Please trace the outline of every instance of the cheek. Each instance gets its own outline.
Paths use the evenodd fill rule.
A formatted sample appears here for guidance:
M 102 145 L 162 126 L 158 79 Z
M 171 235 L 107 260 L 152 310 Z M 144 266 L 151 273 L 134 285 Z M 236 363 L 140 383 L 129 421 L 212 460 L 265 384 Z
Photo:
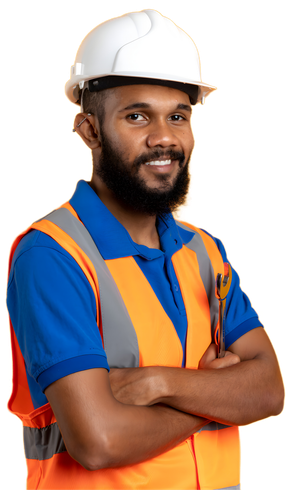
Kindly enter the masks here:
M 192 129 L 189 125 L 189 129 L 188 127 L 184 128 L 183 129 L 179 134 L 179 142 L 182 146 L 186 154 L 187 153 L 191 153 L 194 147 L 195 142 L 194 140 L 194 136 L 192 130 Z
M 131 131 L 129 130 L 127 131 L 120 127 L 121 128 L 114 128 L 111 134 L 111 139 L 114 145 L 120 149 L 121 151 L 125 151 L 129 153 L 133 150 L 133 151 L 140 145 L 139 140 L 139 136 L 137 132 Z
M 190 129 L 190 131 L 188 137 L 189 143 L 191 146 L 192 149 L 194 146 L 195 140 L 194 142 L 194 137 L 191 126 Z
M 194 139 L 193 135 L 191 134 L 192 135 L 187 138 L 186 138 L 184 143 L 185 147 L 185 153 L 190 155 L 194 147 L 195 142 Z

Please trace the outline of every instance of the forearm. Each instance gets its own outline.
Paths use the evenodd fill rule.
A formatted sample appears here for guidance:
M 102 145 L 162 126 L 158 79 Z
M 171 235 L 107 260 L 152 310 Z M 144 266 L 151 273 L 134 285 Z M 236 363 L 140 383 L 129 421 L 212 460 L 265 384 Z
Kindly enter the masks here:
M 244 425 L 272 415 L 279 414 L 283 406 L 284 393 L 283 384 L 276 356 L 268 338 L 261 328 L 248 333 L 233 344 L 229 355 L 221 359 L 217 359 L 215 345 L 210 345 L 199 364 L 200 370 L 163 367 L 152 367 L 132 369 L 116 370 L 110 373 L 111 386 L 116 398 L 125 403 L 140 405 L 150 405 L 161 402 L 185 412 L 202 416 L 209 419 L 232 425 Z
M 184 413 L 170 407 L 157 405 L 150 407 L 142 407 L 121 403 L 113 397 L 110 387 L 107 371 L 103 369 L 95 369 L 76 373 L 59 380 L 47 388 L 46 393 L 55 415 L 67 449 L 70 455 L 84 467 L 90 470 L 134 464 L 156 456 L 174 447 L 205 425 L 208 421 L 193 415 Z M 99 385 L 99 390 L 94 388 Z
M 208 423 L 208 421 L 200 417 L 179 411 L 167 406 L 161 405 L 155 405 L 151 407 L 139 407 L 128 405 L 122 405 L 119 410 L 117 419 L 107 430 L 107 443 L 108 453 L 107 460 L 103 463 L 103 467 L 115 467 L 138 463 L 156 456 L 173 448 L 185 440 L 202 427 Z
M 162 402 L 180 410 L 193 414 L 197 414 L 207 418 L 231 425 L 244 425 L 280 413 L 282 406 L 280 400 L 284 397 L 279 393 L 280 385 L 277 379 L 277 373 L 270 373 L 267 364 L 260 360 L 245 361 L 230 367 L 218 370 L 187 370 L 168 368 L 160 373 L 157 367 L 154 375 L 157 380 L 158 396 L 154 396 L 153 403 Z

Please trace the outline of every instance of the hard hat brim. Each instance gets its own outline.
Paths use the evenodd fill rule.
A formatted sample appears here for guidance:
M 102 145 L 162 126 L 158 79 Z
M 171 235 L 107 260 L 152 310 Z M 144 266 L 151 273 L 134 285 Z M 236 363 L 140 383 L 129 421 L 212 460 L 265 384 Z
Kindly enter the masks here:
M 184 81 L 153 77 L 142 77 L 131 74 L 123 74 L 115 75 L 111 74 L 96 78 L 89 79 L 85 81 L 90 92 L 95 92 L 104 90 L 109 88 L 113 88 L 121 86 L 145 84 L 166 86 L 180 90 L 188 94 L 192 105 L 194 105 L 201 101 L 213 91 L 216 90 L 216 87 L 200 82 L 194 82 L 188 83 Z M 65 91 L 68 98 L 73 102 L 80 105 L 80 95 L 81 89 L 84 83 L 73 86 L 72 80 L 69 80 L 65 87 Z M 79 83 L 84 81 L 81 76 L 81 80 Z
M 177 89 L 186 93 L 190 98 L 191 104 L 194 105 L 197 103 L 199 91 L 199 86 L 197 85 L 170 80 L 148 78 L 144 77 L 115 76 L 111 76 L 90 80 L 88 84 L 88 88 L 90 92 L 94 92 L 116 87 L 120 86 L 135 85 L 140 85 L 144 84 L 151 85 L 157 85 L 164 86 Z

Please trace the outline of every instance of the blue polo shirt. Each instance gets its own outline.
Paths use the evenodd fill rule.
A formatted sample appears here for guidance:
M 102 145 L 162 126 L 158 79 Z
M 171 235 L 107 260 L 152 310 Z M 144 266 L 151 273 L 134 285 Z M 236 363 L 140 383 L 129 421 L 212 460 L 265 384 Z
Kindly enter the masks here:
M 96 321 L 96 305 L 93 291 L 83 272 L 72 257 L 49 236 L 33 229 L 22 239 L 14 255 L 8 284 L 7 303 L 12 322 L 25 362 L 28 382 L 35 409 L 48 401 L 43 391 L 53 382 L 72 373 L 93 368 L 109 368 Z M 183 350 L 183 367 L 185 363 L 185 349 L 187 326 L 186 312 L 178 281 L 171 260 L 172 255 L 193 238 L 194 233 L 178 227 L 171 213 L 157 220 L 157 228 L 161 245 L 161 250 L 149 248 L 135 243 L 126 230 L 109 211 L 89 185 L 84 181 L 80 181 L 70 202 L 91 235 L 104 260 L 133 256 L 152 287 L 165 311 L 170 318 L 180 339 Z M 241 291 L 237 274 L 233 269 L 233 278 L 227 303 L 226 340 L 226 348 L 246 332 L 261 325 L 246 295 Z M 227 259 L 224 248 L 218 240 L 214 238 L 225 262 Z

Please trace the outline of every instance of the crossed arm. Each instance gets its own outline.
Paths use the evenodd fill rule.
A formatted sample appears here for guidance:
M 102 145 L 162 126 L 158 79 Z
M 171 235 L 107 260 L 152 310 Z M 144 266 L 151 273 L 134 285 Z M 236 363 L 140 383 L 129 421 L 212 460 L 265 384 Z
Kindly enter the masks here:
M 211 420 L 233 425 L 243 425 L 273 415 L 277 415 L 282 410 L 284 394 L 283 385 L 277 360 L 269 339 L 261 327 L 247 333 L 233 344 L 225 358 L 217 360 L 215 346 L 211 345 L 202 358 L 198 370 L 163 367 L 152 367 L 111 370 L 109 375 L 105 369 L 93 369 L 72 374 L 55 382 L 47 388 L 45 392 L 54 412 L 66 446 L 70 455 L 88 470 L 132 464 L 148 459 L 175 447 Z
M 176 409 L 212 420 L 230 425 L 245 425 L 280 412 L 282 408 L 283 386 L 275 354 L 270 342 L 264 330 L 260 327 L 248 333 L 239 339 L 231 346 L 229 355 L 222 359 L 216 359 L 216 346 L 212 343 L 200 362 L 200 370 L 157 367 L 131 369 L 126 376 L 123 370 L 114 370 L 110 375 L 112 389 L 116 398 L 124 403 L 130 403 L 140 405 L 152 405 L 156 403 L 164 403 Z

